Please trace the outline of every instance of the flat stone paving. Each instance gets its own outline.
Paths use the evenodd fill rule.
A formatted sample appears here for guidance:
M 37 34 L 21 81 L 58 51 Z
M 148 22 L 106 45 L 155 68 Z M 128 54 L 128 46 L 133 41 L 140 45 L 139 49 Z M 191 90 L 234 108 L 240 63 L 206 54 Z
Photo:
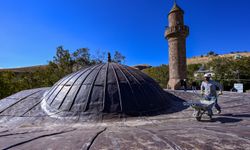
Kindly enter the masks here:
M 187 149 L 206 149 L 210 150 L 219 149 L 243 149 L 245 150 L 250 149 L 250 94 L 246 93 L 242 94 L 225 92 L 219 99 L 219 103 L 222 108 L 222 114 L 214 116 L 212 122 L 205 116 L 200 123 L 192 116 L 193 110 L 190 108 L 183 107 L 181 101 L 173 102 L 173 109 L 167 114 L 148 117 L 144 116 L 129 118 L 102 120 L 95 122 L 82 122 L 76 121 L 74 122 L 68 121 L 72 118 L 52 118 L 42 111 L 40 105 L 40 99 L 47 88 L 38 89 L 23 91 L 4 99 L 0 101 L 0 149 L 58 149 L 62 150 L 79 149 L 92 149 L 96 150 L 103 149 L 134 149 L 138 150 L 143 149 L 172 149 L 176 150 Z M 192 92 L 174 91 L 167 91 L 174 95 L 187 101 L 195 101 L 199 99 L 198 95 Z

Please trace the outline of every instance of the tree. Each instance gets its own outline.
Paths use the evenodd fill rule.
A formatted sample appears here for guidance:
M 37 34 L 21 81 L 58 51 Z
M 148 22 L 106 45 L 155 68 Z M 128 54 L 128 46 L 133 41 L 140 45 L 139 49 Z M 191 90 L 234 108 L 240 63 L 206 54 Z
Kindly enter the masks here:
M 10 95 L 16 91 L 16 88 L 14 84 L 13 86 L 13 82 L 14 74 L 12 72 L 8 71 L 3 71 L 5 72 L 0 72 L 0 88 L 1 86 L 0 93 L 0 98 L 3 98 L 9 95 Z
M 74 53 L 73 51 L 72 57 L 74 62 L 74 67 L 76 67 L 75 71 L 76 70 L 78 70 L 83 67 L 91 64 L 89 49 L 87 48 L 79 48 L 81 49 L 77 49 Z
M 121 64 L 125 62 L 125 59 L 126 57 L 122 55 L 119 51 L 115 51 L 114 58 L 113 57 L 113 62 L 120 63 Z
M 23 90 L 28 89 L 43 87 L 49 87 L 53 85 L 60 79 L 66 75 L 83 67 L 94 64 L 104 63 L 107 58 L 106 52 L 98 51 L 96 56 L 91 57 L 90 53 L 88 48 L 80 48 L 72 53 L 65 49 L 60 45 L 56 50 L 56 55 L 54 56 L 52 61 L 49 61 L 46 67 L 37 68 L 31 71 L 27 72 L 14 72 L 10 71 L 0 72 L 0 99 L 19 91 Z M 119 63 L 123 62 L 125 58 L 122 54 L 117 51 L 115 52 L 114 61 Z
M 217 56 L 219 54 L 217 54 L 213 51 L 209 51 L 207 54 L 207 56 Z
M 239 59 L 236 60 L 231 57 L 225 58 L 227 57 L 223 57 L 221 58 L 217 58 L 208 63 L 207 66 L 212 67 L 215 74 L 215 75 L 214 79 L 220 81 L 223 85 L 225 90 L 229 90 L 233 87 L 234 83 L 240 82 L 244 84 L 244 88 L 249 90 L 250 86 L 250 81 L 249 83 L 250 76 L 250 57 L 247 57 Z M 237 79 L 239 78 L 240 80 Z
M 107 56 L 105 51 L 103 51 L 97 50 L 95 55 L 93 57 L 91 61 L 91 64 L 98 64 L 106 62 L 104 61 L 107 60 Z
M 56 57 L 55 55 L 53 61 L 51 61 L 50 60 L 49 65 L 51 65 L 55 68 L 53 69 L 58 69 L 59 76 L 62 77 L 66 75 L 67 74 L 72 73 L 73 69 L 74 62 L 73 61 L 71 55 L 68 50 L 63 49 L 62 45 L 61 47 L 60 45 L 58 48 L 57 46 Z M 57 65 L 57 68 L 53 66 Z
M 169 77 L 169 69 L 168 65 L 160 65 L 162 66 L 148 68 L 143 70 L 143 72 L 150 76 L 152 78 L 157 82 L 158 82 L 159 85 L 164 88 L 167 88 L 167 85 Z
M 187 74 L 188 82 L 192 83 L 192 82 L 196 80 L 194 76 L 194 73 L 199 70 L 199 68 L 203 65 L 201 64 L 190 64 L 188 65 L 187 66 Z

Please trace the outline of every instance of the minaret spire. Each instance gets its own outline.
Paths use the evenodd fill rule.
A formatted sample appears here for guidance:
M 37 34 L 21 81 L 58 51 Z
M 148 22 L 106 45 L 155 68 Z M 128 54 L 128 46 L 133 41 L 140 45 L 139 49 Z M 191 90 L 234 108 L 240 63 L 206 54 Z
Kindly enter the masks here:
M 177 1 L 178 0 L 174 0 L 174 3 L 172 8 L 169 13 L 170 13 L 177 11 L 181 11 L 184 15 L 184 11 L 178 6 Z

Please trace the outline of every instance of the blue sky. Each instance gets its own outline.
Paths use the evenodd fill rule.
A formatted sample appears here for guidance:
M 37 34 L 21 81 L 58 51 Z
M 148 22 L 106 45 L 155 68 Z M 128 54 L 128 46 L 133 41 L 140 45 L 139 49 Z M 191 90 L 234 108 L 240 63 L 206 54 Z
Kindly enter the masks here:
M 149 64 L 154 66 L 168 63 L 168 49 L 167 42 L 164 38 L 164 33 L 165 27 L 168 23 L 167 18 L 168 13 L 173 4 L 173 0 L 0 0 L 0 68 L 17 67 L 46 64 L 48 60 L 51 60 L 55 54 L 56 47 L 62 45 L 71 52 L 78 48 L 84 47 L 88 47 L 93 55 L 97 51 L 110 51 L 111 53 L 117 50 L 126 56 L 126 65 L 145 64 Z M 190 35 L 187 40 L 187 56 L 190 57 L 204 54 L 211 50 L 221 54 L 233 51 L 250 51 L 250 0 L 178 0 L 178 4 L 185 10 L 185 24 L 190 27 Z

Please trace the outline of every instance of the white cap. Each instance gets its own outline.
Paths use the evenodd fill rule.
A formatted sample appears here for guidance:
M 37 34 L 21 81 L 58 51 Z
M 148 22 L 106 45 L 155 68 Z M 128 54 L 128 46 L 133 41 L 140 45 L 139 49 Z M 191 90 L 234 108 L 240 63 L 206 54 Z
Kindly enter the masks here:
M 208 77 L 211 78 L 211 74 L 207 73 L 203 75 L 205 76 L 203 77 L 207 77 L 206 78 Z

